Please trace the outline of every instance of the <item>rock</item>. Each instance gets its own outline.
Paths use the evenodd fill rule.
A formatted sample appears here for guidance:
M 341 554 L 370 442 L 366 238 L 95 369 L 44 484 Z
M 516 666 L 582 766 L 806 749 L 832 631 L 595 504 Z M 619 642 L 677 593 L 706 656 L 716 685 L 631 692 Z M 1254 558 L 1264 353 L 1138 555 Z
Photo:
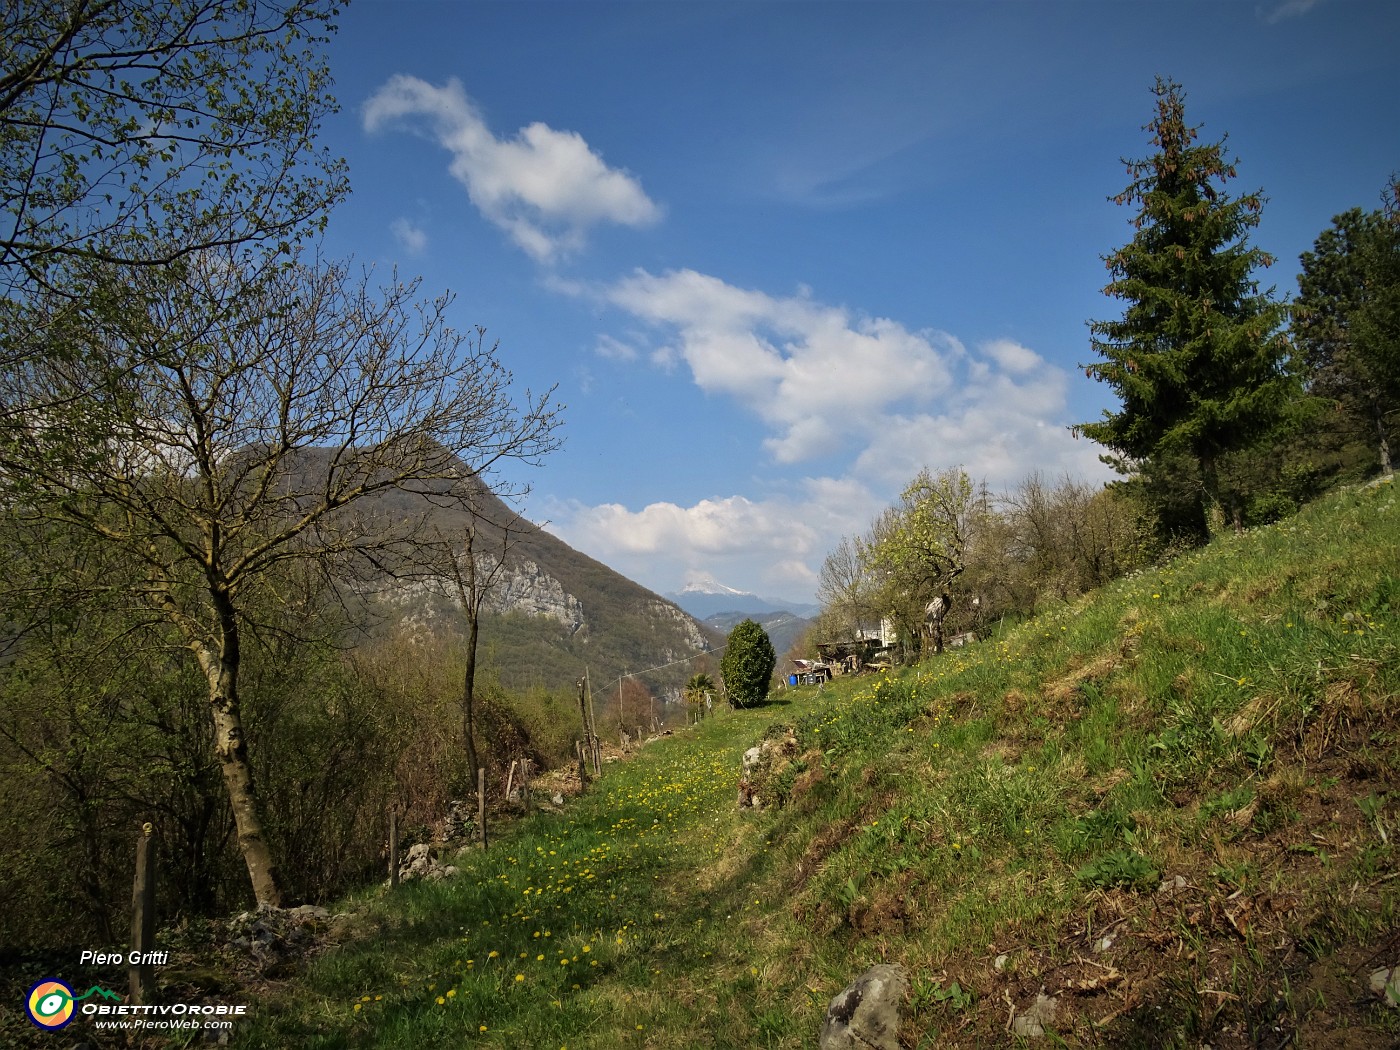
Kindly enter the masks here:
M 445 865 L 433 855 L 431 845 L 424 843 L 419 843 L 411 847 L 400 866 L 399 879 L 404 882 L 414 879 L 423 879 L 434 881 L 452 877 L 458 874 L 458 869 L 451 865 Z
M 740 808 L 762 809 L 766 803 L 766 795 L 762 799 L 759 794 L 760 787 L 767 788 L 774 776 L 790 763 L 797 750 L 797 739 L 790 729 L 783 737 L 766 739 L 745 752 L 741 761 L 741 776 L 739 782 L 737 804 Z
M 230 945 L 246 954 L 252 961 L 266 970 L 285 958 L 303 953 L 314 947 L 318 939 L 324 936 L 343 937 L 353 919 L 350 915 L 333 915 L 326 908 L 310 905 L 284 909 L 260 905 L 255 911 L 245 912 L 230 920 L 227 926 Z
M 400 865 L 399 878 L 401 882 L 423 877 L 434 862 L 431 856 L 431 847 L 424 842 L 411 846 Z
M 566 592 L 561 582 L 550 575 L 537 563 L 529 559 L 522 559 L 512 567 L 488 593 L 485 609 L 494 613 L 523 612 L 529 615 L 546 617 L 560 622 L 573 634 L 585 625 L 584 610 L 578 598 Z M 483 557 L 479 558 L 483 567 L 491 564 L 490 559 Z
M 1043 1037 L 1045 1033 L 1045 1026 L 1052 1023 L 1058 1004 L 1057 999 L 1038 992 L 1035 1002 L 1025 1011 L 1014 1018 L 1012 1028 L 1014 1034 L 1029 1038 Z
M 1370 991 L 1388 1007 L 1395 1008 L 1400 1005 L 1400 967 L 1377 969 L 1370 974 Z
M 558 807 L 564 805 L 564 798 L 562 794 L 557 792 L 552 795 L 551 802 Z
M 476 837 L 476 804 L 470 801 L 450 800 L 448 804 L 448 810 L 442 826 L 441 841 L 452 842 L 463 839 L 472 839 Z
M 1177 875 L 1170 879 L 1165 879 L 1160 883 L 1157 893 L 1168 896 L 1175 896 L 1187 889 L 1188 884 L 1185 878 L 1181 875 Z
M 830 1001 L 819 1039 L 819 1050 L 900 1050 L 899 1033 L 902 1022 L 902 1004 L 910 986 L 908 973 L 903 967 L 887 964 L 876 964 Z

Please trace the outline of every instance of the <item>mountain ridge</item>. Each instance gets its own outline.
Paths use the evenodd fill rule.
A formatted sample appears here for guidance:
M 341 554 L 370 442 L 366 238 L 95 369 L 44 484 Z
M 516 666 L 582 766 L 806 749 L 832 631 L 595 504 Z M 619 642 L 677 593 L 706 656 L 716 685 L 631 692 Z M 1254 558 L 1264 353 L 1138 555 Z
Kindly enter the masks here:
M 578 550 L 514 509 L 463 463 L 458 479 L 445 478 L 415 491 L 389 489 L 361 501 L 362 512 L 387 523 L 418 520 L 423 531 L 465 548 L 469 532 L 478 566 L 504 560 L 505 568 L 484 605 L 479 650 L 484 665 L 508 690 L 538 688 L 571 694 L 586 671 L 601 681 L 634 668 L 661 668 L 643 683 L 657 695 L 678 691 L 688 676 L 686 663 L 722 644 L 723 638 L 676 604 Z M 400 581 L 377 578 L 367 590 L 386 621 L 380 630 L 404 623 L 424 629 L 462 632 L 466 622 L 447 577 L 415 570 Z M 308 450 L 298 470 L 316 471 L 328 450 Z M 467 487 L 467 506 L 450 493 Z
M 820 606 L 780 598 L 764 597 L 723 584 L 711 572 L 696 570 L 688 574 L 681 590 L 676 592 L 666 592 L 663 596 L 694 617 L 707 621 L 716 616 L 734 613 L 766 614 L 789 613 L 808 619 L 820 611 Z

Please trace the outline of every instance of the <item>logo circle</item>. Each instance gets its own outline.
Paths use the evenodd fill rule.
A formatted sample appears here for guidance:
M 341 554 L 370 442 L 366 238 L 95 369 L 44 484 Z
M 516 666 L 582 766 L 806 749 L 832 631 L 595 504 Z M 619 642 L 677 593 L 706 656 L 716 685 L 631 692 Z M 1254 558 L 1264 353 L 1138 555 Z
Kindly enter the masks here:
M 27 997 L 26 1007 L 29 1018 L 35 1025 L 43 1029 L 56 1030 L 67 1026 L 73 1019 L 75 1011 L 73 991 L 67 984 L 55 979 L 44 979 L 32 986 Z

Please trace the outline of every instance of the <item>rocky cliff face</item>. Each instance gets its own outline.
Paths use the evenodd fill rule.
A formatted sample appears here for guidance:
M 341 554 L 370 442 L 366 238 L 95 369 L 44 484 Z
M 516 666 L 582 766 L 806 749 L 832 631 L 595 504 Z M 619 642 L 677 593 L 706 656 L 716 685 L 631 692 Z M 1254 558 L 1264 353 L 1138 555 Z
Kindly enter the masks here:
M 522 559 L 495 573 L 483 605 L 483 612 L 490 614 L 520 613 L 544 618 L 561 624 L 572 634 L 586 626 L 583 604 L 577 597 L 567 592 L 562 583 L 547 572 L 534 560 Z M 406 621 L 432 626 L 445 615 L 449 618 L 453 616 L 446 609 L 460 610 L 455 583 L 449 575 L 409 581 L 376 590 L 379 599 L 390 603 L 402 612 Z M 486 579 L 496 570 L 495 564 L 486 558 L 478 558 L 479 579 Z
M 680 659 L 708 648 L 708 641 L 694 618 L 670 602 L 659 600 L 654 600 L 647 603 L 646 610 L 654 624 L 664 624 L 674 629 L 682 642 L 683 649 L 679 651 L 666 650 L 667 659 Z
M 561 582 L 543 570 L 536 561 L 524 559 L 508 568 L 497 580 L 485 604 L 486 610 L 493 613 L 519 612 L 557 621 L 574 633 L 586 626 L 583 604 L 579 599 L 565 590 Z

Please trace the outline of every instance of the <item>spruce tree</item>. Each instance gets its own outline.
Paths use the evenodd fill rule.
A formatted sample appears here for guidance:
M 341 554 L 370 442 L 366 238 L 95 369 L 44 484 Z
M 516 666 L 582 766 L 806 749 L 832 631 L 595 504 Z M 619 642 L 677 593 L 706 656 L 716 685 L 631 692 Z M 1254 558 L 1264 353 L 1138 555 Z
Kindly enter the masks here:
M 1156 499 L 1168 532 L 1200 541 L 1207 537 L 1209 511 L 1218 507 L 1238 524 L 1241 519 L 1240 495 L 1222 482 L 1222 459 L 1250 447 L 1276 424 L 1294 386 L 1285 368 L 1287 344 L 1280 331 L 1284 309 L 1251 276 L 1258 265 L 1270 266 L 1272 258 L 1248 243 L 1248 231 L 1258 224 L 1263 197 L 1257 192 L 1230 198 L 1222 189 L 1236 174 L 1235 162 L 1225 159 L 1224 142 L 1198 143 L 1199 127 L 1186 123 L 1183 89 L 1176 82 L 1157 78 L 1155 118 L 1145 127 L 1157 152 L 1144 160 L 1124 160 L 1132 183 L 1112 200 L 1119 205 L 1138 205 L 1132 241 L 1103 259 L 1113 277 L 1104 292 L 1127 303 L 1122 318 L 1089 322 L 1092 347 L 1103 359 L 1086 367 L 1086 374 L 1108 384 L 1122 401 L 1121 409 L 1073 429 L 1113 451 L 1104 459 L 1122 472 L 1137 474 Z
M 1400 271 L 1394 260 L 1400 253 L 1400 226 L 1378 211 L 1368 213 L 1357 207 L 1333 217 L 1333 225 L 1318 236 L 1313 249 L 1300 255 L 1299 293 L 1292 306 L 1292 334 L 1310 395 L 1329 401 L 1337 418 L 1349 424 L 1375 448 L 1382 473 L 1392 472 L 1389 431 L 1400 380 L 1394 358 L 1394 340 L 1375 330 L 1383 321 L 1386 300 L 1396 301 Z

